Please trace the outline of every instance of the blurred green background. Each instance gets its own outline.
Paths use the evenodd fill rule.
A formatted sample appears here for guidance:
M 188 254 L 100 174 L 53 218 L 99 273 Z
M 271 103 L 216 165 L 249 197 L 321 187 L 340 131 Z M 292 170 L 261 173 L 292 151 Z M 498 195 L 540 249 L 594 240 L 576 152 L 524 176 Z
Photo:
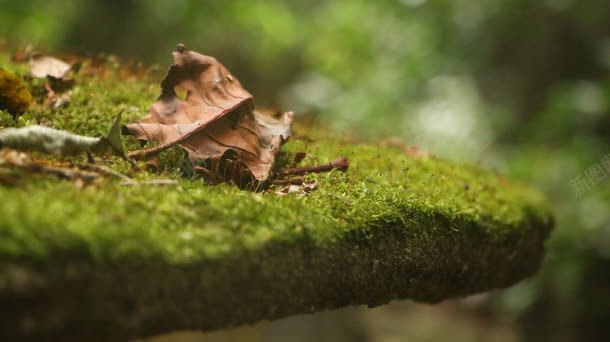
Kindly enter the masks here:
M 560 341 L 610 339 L 610 117 L 610 1 L 545 0 L 379 0 L 293 0 L 281 1 L 109 0 L 101 1 L 0 0 L 0 38 L 12 51 L 29 44 L 53 53 L 66 52 L 87 55 L 110 53 L 165 69 L 171 62 L 170 54 L 178 43 L 221 60 L 256 97 L 257 104 L 316 114 L 319 121 L 343 136 L 379 140 L 391 136 L 440 156 L 474 163 L 531 183 L 547 193 L 557 218 L 557 227 L 548 244 L 548 255 L 540 272 L 534 278 L 506 290 L 431 307 L 400 303 L 372 310 L 358 309 L 292 319 L 259 327 L 257 332 L 226 332 L 231 338 L 278 340 L 289 335 L 296 340 L 344 341 L 361 340 L 389 341 L 416 340 L 531 340 L 550 339 Z

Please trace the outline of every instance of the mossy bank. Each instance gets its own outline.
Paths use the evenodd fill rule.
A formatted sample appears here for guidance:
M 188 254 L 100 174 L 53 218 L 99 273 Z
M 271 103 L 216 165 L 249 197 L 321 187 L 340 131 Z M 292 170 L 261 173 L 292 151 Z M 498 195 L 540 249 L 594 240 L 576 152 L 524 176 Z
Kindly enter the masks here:
M 304 164 L 322 163 L 343 155 L 350 159 L 349 171 L 307 176 L 320 186 L 307 196 L 242 191 L 230 185 L 210 186 L 199 180 L 184 177 L 179 150 L 165 154 L 158 173 L 129 171 L 129 164 L 116 159 L 104 163 L 137 179 L 168 178 L 180 181 L 178 186 L 124 186 L 118 178 L 84 188 L 47 176 L 28 177 L 17 186 L 0 186 L 0 329 L 3 339 L 117 340 L 183 329 L 214 329 L 350 305 L 380 305 L 398 297 L 427 302 L 436 302 L 513 284 L 536 271 L 543 256 L 543 243 L 552 227 L 552 218 L 540 194 L 522 185 L 513 183 L 491 172 L 428 157 L 410 157 L 398 149 L 369 144 L 350 143 L 329 137 L 341 134 L 307 130 L 297 125 L 295 138 L 286 145 L 280 163 L 298 151 L 308 152 Z M 70 105 L 53 110 L 36 105 L 15 121 L 7 112 L 0 112 L 0 124 L 4 127 L 40 123 L 81 134 L 102 135 L 121 109 L 127 123 L 137 120 L 157 97 L 159 76 L 129 77 L 122 72 L 122 66 L 107 60 L 102 74 L 78 74 Z M 8 57 L 0 54 L 3 67 L 23 75 L 26 67 L 8 63 Z M 128 149 L 136 146 L 136 142 L 126 140 Z

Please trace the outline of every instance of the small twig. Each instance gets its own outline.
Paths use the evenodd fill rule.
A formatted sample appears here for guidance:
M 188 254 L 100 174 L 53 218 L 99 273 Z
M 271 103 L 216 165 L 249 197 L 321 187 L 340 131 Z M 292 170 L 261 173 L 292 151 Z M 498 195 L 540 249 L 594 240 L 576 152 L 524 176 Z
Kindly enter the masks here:
M 288 168 L 279 171 L 281 176 L 296 175 L 301 175 L 309 173 L 315 173 L 326 172 L 334 170 L 338 170 L 343 171 L 347 170 L 349 163 L 347 157 L 340 157 L 330 163 L 306 167 Z
M 150 159 L 156 156 L 162 152 L 174 146 L 176 144 L 174 143 L 169 144 L 165 144 L 145 149 L 136 150 L 127 154 L 128 159 L 139 160 L 145 160 Z
M 101 173 L 115 176 L 124 180 L 124 183 L 128 183 L 131 185 L 138 185 L 138 182 L 127 176 L 117 171 L 103 165 L 91 164 L 86 164 L 82 166 L 82 168 L 95 171 L 99 173 Z

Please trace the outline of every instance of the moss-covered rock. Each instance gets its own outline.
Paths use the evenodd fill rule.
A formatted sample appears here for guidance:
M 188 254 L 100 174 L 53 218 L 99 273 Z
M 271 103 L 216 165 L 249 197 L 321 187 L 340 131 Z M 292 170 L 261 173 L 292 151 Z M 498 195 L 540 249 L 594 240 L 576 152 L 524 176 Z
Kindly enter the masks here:
M 0 110 L 6 110 L 14 116 L 24 113 L 30 106 L 32 101 L 32 97 L 22 80 L 17 76 L 1 68 L 0 69 Z
M 296 127 L 296 138 L 287 144 L 279 163 L 288 161 L 291 152 L 306 151 L 309 157 L 304 164 L 327 162 L 342 154 L 352 162 L 348 171 L 308 176 L 319 182 L 319 189 L 306 196 L 245 192 L 229 185 L 209 186 L 200 181 L 182 178 L 179 151 L 162 157 L 161 174 L 133 173 L 135 179 L 170 178 L 179 180 L 179 187 L 124 187 L 118 179 L 80 189 L 67 182 L 47 177 L 27 178 L 24 187 L 0 187 L 0 331 L 4 339 L 116 340 L 182 329 L 214 329 L 350 305 L 379 305 L 399 297 L 432 303 L 513 284 L 536 271 L 543 255 L 543 243 L 552 227 L 552 218 L 539 193 L 480 169 L 433 158 L 412 158 L 393 148 L 343 142 L 323 133 L 308 132 L 308 139 L 299 139 L 305 129 Z M 18 120 L 17 125 L 41 122 L 81 134 L 99 135 L 110 125 L 115 114 L 122 108 L 129 121 L 143 114 L 156 95 L 157 87 L 149 80 L 122 79 L 110 72 L 100 78 L 78 77 L 71 105 L 56 111 L 35 107 Z M 128 172 L 126 163 L 110 159 L 108 165 Z

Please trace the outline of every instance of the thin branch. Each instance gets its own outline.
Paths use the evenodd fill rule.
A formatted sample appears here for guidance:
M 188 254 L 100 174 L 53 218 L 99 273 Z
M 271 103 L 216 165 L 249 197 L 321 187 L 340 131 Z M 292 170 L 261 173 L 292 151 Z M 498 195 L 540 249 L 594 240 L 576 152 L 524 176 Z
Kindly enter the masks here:
M 134 180 L 126 175 L 106 166 L 102 165 L 92 164 L 89 163 L 82 166 L 81 167 L 85 169 L 91 170 L 108 175 L 112 175 L 117 177 L 123 180 L 125 182 L 123 183 L 128 183 L 131 185 L 138 185 L 138 182 Z

